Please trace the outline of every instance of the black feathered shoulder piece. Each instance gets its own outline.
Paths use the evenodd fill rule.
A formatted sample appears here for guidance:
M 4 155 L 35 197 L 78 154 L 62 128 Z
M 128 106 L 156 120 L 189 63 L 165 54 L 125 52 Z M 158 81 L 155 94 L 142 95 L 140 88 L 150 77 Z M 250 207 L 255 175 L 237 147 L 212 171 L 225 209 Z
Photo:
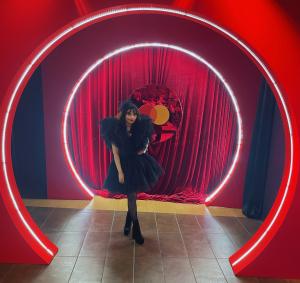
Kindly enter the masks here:
M 146 145 L 147 145 L 148 141 L 150 142 L 152 134 L 154 130 L 152 122 L 152 120 L 149 116 L 141 114 L 140 116 L 140 120 L 137 120 L 134 124 L 133 138 L 135 147 L 136 152 L 137 151 L 145 149 Z
M 112 143 L 116 144 L 116 146 L 120 146 L 120 139 L 117 134 L 118 129 L 119 125 L 119 120 L 116 118 L 112 117 L 108 117 L 103 119 L 100 121 L 100 135 L 104 140 L 106 144 L 109 149 L 112 149 Z

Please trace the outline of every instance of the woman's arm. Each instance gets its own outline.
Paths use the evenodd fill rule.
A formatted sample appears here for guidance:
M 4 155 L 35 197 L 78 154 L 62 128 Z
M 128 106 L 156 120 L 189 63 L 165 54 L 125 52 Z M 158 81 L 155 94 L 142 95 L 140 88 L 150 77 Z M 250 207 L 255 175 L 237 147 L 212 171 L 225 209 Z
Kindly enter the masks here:
M 118 147 L 114 144 L 112 142 L 112 150 L 114 158 L 115 163 L 118 171 L 119 177 L 119 181 L 120 183 L 124 183 L 124 174 L 122 169 L 120 160 L 119 151 Z

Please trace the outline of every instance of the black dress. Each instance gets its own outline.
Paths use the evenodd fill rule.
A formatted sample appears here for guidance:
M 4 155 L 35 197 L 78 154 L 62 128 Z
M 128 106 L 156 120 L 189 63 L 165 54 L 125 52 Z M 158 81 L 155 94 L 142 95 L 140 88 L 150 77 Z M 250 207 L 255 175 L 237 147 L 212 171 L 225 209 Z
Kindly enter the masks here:
M 119 193 L 126 194 L 132 192 L 147 192 L 156 184 L 160 176 L 166 172 L 164 170 L 160 165 L 149 153 L 137 154 L 137 152 L 147 149 L 153 130 L 153 126 L 150 117 L 142 114 L 140 119 L 135 121 L 131 128 L 131 135 L 126 131 L 126 126 L 121 124 L 117 118 L 111 117 L 106 118 L 100 121 L 100 135 L 105 141 L 107 146 L 111 151 L 112 147 L 112 143 L 118 146 L 121 166 L 124 174 L 124 183 L 119 183 L 118 174 L 114 159 L 112 159 L 108 169 L 108 174 L 104 182 L 102 187 L 107 189 L 113 193 Z

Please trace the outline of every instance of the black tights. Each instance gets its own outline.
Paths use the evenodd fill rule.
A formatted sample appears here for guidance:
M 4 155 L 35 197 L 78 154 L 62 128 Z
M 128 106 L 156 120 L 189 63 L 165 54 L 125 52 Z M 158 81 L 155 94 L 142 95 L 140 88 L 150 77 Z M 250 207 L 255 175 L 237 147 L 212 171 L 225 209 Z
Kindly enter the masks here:
M 133 193 L 129 193 L 127 194 L 128 200 L 128 210 L 132 219 L 132 220 L 136 220 L 137 218 L 137 209 L 136 198 L 136 194 L 134 191 Z

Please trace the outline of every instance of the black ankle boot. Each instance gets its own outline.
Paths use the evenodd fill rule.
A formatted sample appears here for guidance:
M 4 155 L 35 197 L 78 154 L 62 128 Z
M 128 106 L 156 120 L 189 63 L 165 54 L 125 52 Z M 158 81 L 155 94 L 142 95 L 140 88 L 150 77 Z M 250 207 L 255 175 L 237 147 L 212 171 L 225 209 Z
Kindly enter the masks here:
M 135 219 L 134 221 L 133 219 L 133 226 L 132 237 L 135 241 L 137 243 L 141 245 L 144 243 L 144 239 L 141 233 L 140 226 L 138 220 L 139 219 Z
M 125 224 L 124 229 L 124 235 L 128 236 L 130 232 L 131 228 L 132 220 L 131 216 L 129 212 L 127 212 Z

